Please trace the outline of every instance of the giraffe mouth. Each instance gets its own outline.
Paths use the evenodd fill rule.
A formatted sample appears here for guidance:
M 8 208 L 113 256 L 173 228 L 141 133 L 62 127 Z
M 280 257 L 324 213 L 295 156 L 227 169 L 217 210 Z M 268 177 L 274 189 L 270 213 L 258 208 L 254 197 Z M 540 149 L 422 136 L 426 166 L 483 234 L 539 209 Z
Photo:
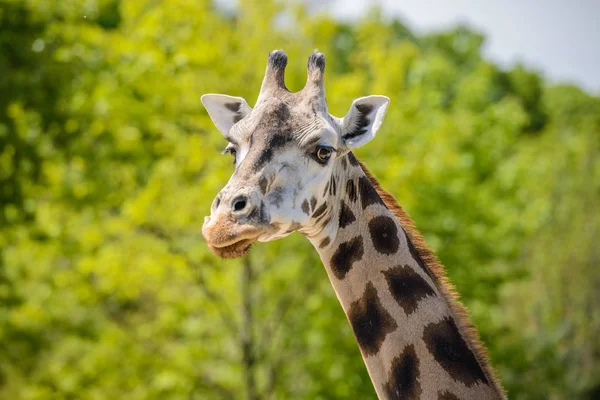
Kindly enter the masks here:
M 219 257 L 228 259 L 241 257 L 247 254 L 250 250 L 251 246 L 257 239 L 243 239 L 235 243 L 229 245 L 218 247 L 208 244 L 209 249 Z
M 215 220 L 207 217 L 203 226 L 202 233 L 210 250 L 218 256 L 224 258 L 236 258 L 246 255 L 249 251 L 252 244 L 263 234 L 263 230 L 257 227 L 250 225 L 239 225 L 231 221 Z

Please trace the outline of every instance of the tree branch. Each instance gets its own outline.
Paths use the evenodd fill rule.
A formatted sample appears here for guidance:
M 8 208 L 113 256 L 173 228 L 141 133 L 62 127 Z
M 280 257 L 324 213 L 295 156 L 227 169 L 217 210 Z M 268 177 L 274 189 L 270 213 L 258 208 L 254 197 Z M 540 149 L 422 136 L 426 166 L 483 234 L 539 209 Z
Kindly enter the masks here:
M 256 385 L 254 373 L 255 359 L 254 355 L 253 316 L 252 288 L 254 283 L 253 267 L 250 257 L 246 256 L 243 261 L 243 266 L 241 283 L 242 299 L 242 327 L 240 337 L 240 343 L 242 351 L 242 358 L 246 395 L 247 400 L 257 400 Z

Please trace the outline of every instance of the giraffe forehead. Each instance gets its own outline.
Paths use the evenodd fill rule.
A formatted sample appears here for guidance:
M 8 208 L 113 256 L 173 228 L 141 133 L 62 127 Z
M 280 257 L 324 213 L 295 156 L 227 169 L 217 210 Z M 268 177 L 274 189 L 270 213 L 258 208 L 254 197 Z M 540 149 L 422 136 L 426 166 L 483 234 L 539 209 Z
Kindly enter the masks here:
M 257 145 L 264 148 L 273 146 L 282 147 L 286 144 L 294 142 L 302 146 L 316 138 L 337 144 L 335 128 L 330 124 L 334 121 L 326 114 L 320 113 L 308 104 L 296 101 L 292 102 L 275 98 L 273 100 L 258 105 L 251 113 L 232 128 L 232 137 L 239 142 L 247 142 L 253 146 Z

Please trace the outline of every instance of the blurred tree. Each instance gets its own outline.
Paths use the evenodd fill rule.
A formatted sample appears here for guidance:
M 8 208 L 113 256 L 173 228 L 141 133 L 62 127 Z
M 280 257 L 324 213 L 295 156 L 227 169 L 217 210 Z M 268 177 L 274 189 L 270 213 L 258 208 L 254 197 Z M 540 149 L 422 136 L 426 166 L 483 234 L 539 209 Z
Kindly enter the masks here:
M 286 80 L 293 91 L 305 84 L 305 59 L 315 47 L 328 54 L 326 86 L 331 114 L 343 116 L 353 98 L 373 93 L 387 94 L 393 101 L 378 139 L 358 154 L 411 214 L 441 258 L 480 329 L 511 398 L 592 398 L 600 389 L 600 322 L 596 308 L 600 291 L 597 244 L 600 188 L 600 100 L 572 87 L 548 87 L 539 75 L 520 66 L 506 72 L 481 57 L 484 36 L 465 27 L 423 36 L 414 35 L 401 21 L 387 19 L 375 8 L 358 22 L 342 23 L 298 3 L 240 1 L 234 9 L 207 0 L 178 2 L 95 0 L 44 3 L 34 0 L 0 0 L 0 331 L 0 399 L 94 399 L 115 398 L 150 399 L 295 398 L 322 399 L 375 397 L 350 329 L 315 252 L 299 234 L 277 243 L 258 244 L 247 260 L 221 261 L 208 252 L 198 232 L 211 200 L 230 174 L 229 159 L 217 157 L 224 143 L 200 105 L 201 93 L 219 92 L 246 97 L 251 105 L 258 92 L 269 50 L 283 47 L 291 58 Z

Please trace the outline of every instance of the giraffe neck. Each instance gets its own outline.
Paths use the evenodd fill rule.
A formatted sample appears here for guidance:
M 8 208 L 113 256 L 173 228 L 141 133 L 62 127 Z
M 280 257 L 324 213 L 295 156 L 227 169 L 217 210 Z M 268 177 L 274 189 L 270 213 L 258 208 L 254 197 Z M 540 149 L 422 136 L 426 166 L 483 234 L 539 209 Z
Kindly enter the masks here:
M 349 153 L 330 183 L 338 187 L 334 205 L 330 204 L 329 223 L 316 234 L 307 235 L 319 253 L 338 298 L 351 325 L 376 392 L 381 399 L 443 398 L 494 399 L 503 398 L 503 392 L 486 360 L 475 333 L 460 305 L 453 297 L 439 265 L 432 266 L 422 250 L 414 245 L 415 237 L 407 217 L 400 218 L 393 212 L 396 205 L 383 191 L 379 195 L 376 182 L 365 173 L 353 155 Z

